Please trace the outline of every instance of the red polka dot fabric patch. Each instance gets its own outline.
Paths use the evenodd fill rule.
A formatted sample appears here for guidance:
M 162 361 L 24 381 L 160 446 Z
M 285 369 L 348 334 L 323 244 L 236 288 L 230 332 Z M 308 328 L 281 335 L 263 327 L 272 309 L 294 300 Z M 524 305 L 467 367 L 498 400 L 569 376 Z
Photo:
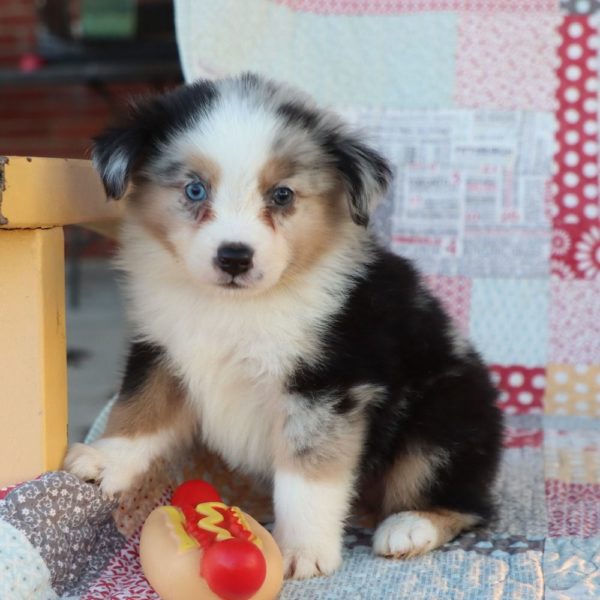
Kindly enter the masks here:
M 542 402 L 546 385 L 546 368 L 531 368 L 515 365 L 503 366 L 494 364 L 491 368 L 492 379 L 500 391 L 499 402 L 500 407 L 508 414 L 541 414 L 543 410 Z
M 598 32 L 590 19 L 578 16 L 567 16 L 558 30 L 562 39 L 559 51 L 560 65 L 558 70 L 559 82 L 556 95 L 557 105 L 557 148 L 555 159 L 552 251 L 552 275 L 560 279 L 596 279 L 600 274 L 600 215 L 598 165 L 598 51 L 599 41 Z

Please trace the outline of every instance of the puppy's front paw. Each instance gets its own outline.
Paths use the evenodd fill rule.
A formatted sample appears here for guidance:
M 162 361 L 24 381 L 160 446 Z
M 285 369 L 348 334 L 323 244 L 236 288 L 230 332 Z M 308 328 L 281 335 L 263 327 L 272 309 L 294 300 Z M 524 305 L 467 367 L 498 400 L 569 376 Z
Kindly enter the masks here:
M 77 443 L 70 448 L 64 462 L 63 468 L 85 481 L 97 481 L 104 495 L 112 499 L 117 495 L 132 488 L 138 477 L 146 471 L 146 465 L 141 461 L 136 461 L 136 456 L 127 452 L 127 441 L 116 438 L 106 438 L 89 445 Z
M 105 467 L 105 458 L 101 451 L 90 445 L 77 443 L 70 447 L 64 461 L 63 468 L 81 479 L 85 481 L 100 481 L 103 472 Z
M 381 523 L 374 534 L 373 543 L 373 549 L 375 553 L 386 557 L 407 558 L 422 554 L 438 546 L 439 542 L 438 530 L 431 520 L 416 512 L 408 511 L 391 515 Z
M 323 575 L 328 575 L 338 569 L 342 562 L 341 549 L 336 546 L 327 547 L 324 543 L 321 547 L 312 549 L 302 548 L 282 548 L 282 552 L 284 564 L 284 573 L 286 578 L 301 579 L 306 579 Z

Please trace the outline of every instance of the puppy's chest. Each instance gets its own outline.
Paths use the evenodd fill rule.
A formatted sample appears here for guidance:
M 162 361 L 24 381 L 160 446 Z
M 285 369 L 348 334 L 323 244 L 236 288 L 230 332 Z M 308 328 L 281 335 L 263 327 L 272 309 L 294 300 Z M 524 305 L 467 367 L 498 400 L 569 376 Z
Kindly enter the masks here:
M 272 470 L 274 451 L 281 428 L 282 417 L 285 403 L 282 383 L 276 379 L 270 380 L 265 377 L 254 378 L 240 365 L 223 358 L 214 360 L 206 369 L 203 375 L 197 378 L 192 388 L 192 397 L 199 415 L 203 441 L 210 447 L 220 453 L 233 468 L 240 468 L 250 472 L 269 475 Z
M 222 456 L 232 467 L 269 476 L 272 472 L 275 448 L 281 444 L 282 425 L 287 413 L 286 383 L 303 353 L 315 353 L 318 344 L 312 333 L 292 324 L 278 324 L 264 315 L 263 321 L 250 321 L 232 326 L 206 322 L 178 342 L 172 344 L 170 349 L 182 371 L 193 402 L 198 412 L 203 441 Z

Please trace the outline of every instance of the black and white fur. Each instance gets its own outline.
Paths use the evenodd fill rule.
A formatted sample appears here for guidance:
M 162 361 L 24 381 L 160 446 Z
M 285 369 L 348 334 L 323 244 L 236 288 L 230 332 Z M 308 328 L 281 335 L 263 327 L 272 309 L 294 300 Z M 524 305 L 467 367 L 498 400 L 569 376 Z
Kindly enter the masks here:
M 491 491 L 501 451 L 502 420 L 488 373 L 476 351 L 457 331 L 410 262 L 381 248 L 366 227 L 375 201 L 384 194 L 392 174 L 384 159 L 333 115 L 287 87 L 250 75 L 215 82 L 201 81 L 136 105 L 120 123 L 96 139 L 93 157 L 109 196 L 120 197 L 132 185 L 123 227 L 120 262 L 127 275 L 126 291 L 135 332 L 122 389 L 104 437 L 90 446 L 75 445 L 67 455 L 66 468 L 86 479 L 95 478 L 108 495 L 127 491 L 155 459 L 198 437 L 234 467 L 272 482 L 276 517 L 275 536 L 282 550 L 288 575 L 301 578 L 330 573 L 340 565 L 343 527 L 353 502 L 369 502 L 383 518 L 374 536 L 375 553 L 401 557 L 422 553 L 491 518 L 493 506 Z M 240 275 L 225 274 L 214 260 L 222 244 L 243 244 L 253 250 L 252 267 Z M 205 182 L 210 197 L 199 207 L 183 195 L 184 186 L 197 179 Z M 273 190 L 283 185 L 294 192 L 293 205 L 282 208 L 273 203 Z

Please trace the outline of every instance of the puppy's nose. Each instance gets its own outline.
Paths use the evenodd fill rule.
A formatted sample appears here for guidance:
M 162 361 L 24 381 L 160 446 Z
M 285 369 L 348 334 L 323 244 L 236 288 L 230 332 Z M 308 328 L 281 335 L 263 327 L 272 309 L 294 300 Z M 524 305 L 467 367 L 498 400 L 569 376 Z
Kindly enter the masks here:
M 246 245 L 241 243 L 232 243 L 230 244 L 224 244 L 219 247 L 217 251 L 216 264 L 222 270 L 234 276 L 241 274 L 247 271 L 252 267 L 253 249 Z

